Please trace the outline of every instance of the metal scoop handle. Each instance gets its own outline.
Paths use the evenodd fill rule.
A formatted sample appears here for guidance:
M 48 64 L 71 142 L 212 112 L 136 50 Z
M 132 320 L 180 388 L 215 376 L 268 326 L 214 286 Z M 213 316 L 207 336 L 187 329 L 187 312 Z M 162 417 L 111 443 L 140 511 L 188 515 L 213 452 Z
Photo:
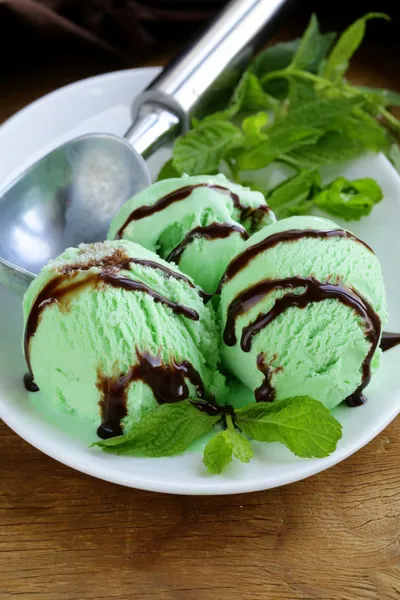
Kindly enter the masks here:
M 170 140 L 188 127 L 189 118 L 202 104 L 207 102 L 207 96 L 219 86 L 221 77 L 237 79 L 246 67 L 252 54 L 266 38 L 283 7 L 288 4 L 288 0 L 233 0 L 209 26 L 200 38 L 167 66 L 145 91 L 136 98 L 133 107 L 134 123 L 125 136 L 139 153 L 147 157 L 164 142 Z

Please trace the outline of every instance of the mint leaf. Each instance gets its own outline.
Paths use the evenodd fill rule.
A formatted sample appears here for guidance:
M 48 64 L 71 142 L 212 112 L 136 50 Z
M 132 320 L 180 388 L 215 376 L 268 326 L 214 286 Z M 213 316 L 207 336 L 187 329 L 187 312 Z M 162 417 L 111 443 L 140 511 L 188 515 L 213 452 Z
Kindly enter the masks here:
M 314 142 L 318 139 L 320 132 L 310 127 L 299 127 L 294 125 L 282 126 L 277 125 L 269 131 L 268 138 L 263 142 L 250 149 L 247 149 L 237 156 L 237 162 L 238 170 L 253 170 L 265 167 L 283 154 L 288 152 L 304 144 Z
M 249 142 L 251 144 L 256 144 L 263 140 L 267 138 L 267 134 L 263 131 L 268 121 L 268 114 L 264 112 L 259 112 L 254 115 L 246 118 L 242 121 L 242 128 L 243 132 L 246 136 L 246 142 Z
M 275 44 L 259 54 L 254 60 L 250 66 L 250 70 L 260 79 L 269 72 L 281 70 L 289 66 L 295 55 L 300 45 L 301 40 L 297 39 L 292 41 Z M 277 79 L 262 87 L 267 93 L 277 98 L 283 98 L 287 96 L 288 84 L 285 79 Z
M 387 20 L 391 20 L 386 14 L 377 12 L 370 12 L 349 26 L 340 37 L 332 50 L 327 60 L 324 71 L 324 77 L 333 81 L 339 81 L 347 70 L 351 57 L 361 44 L 365 34 L 367 20 L 374 18 L 382 18 Z
M 236 411 L 236 422 L 238 426 L 245 434 L 254 439 L 263 442 L 278 442 L 282 443 L 297 456 L 308 458 L 314 457 L 319 458 L 325 457 L 335 450 L 342 433 L 341 424 L 334 418 L 330 412 L 322 403 L 307 396 L 300 396 L 270 403 L 256 403 Z
M 222 433 L 226 442 L 231 449 L 233 454 L 236 458 L 242 462 L 247 463 L 253 458 L 254 454 L 251 444 L 241 433 L 234 429 L 228 429 Z
M 159 181 L 165 179 L 180 177 L 182 174 L 175 168 L 173 164 L 172 159 L 170 159 L 163 165 L 159 172 L 157 177 L 157 181 Z
M 290 157 L 296 161 L 301 168 L 314 168 L 319 165 L 329 164 L 350 159 L 368 150 L 377 152 L 380 151 L 388 151 L 389 147 L 389 140 L 386 130 L 377 123 L 377 121 L 365 113 L 362 119 L 352 116 L 344 117 L 339 123 L 334 125 L 335 129 L 328 132 L 321 136 L 315 144 L 302 146 L 290 153 Z
M 221 122 L 230 121 L 236 114 L 236 108 L 233 106 L 231 106 L 226 109 L 209 114 L 202 119 L 192 118 L 192 127 L 195 128 L 206 125 L 213 122 Z
M 305 145 L 292 151 L 289 156 L 296 161 L 301 168 L 308 169 L 313 169 L 319 165 L 331 164 L 336 162 L 350 159 L 362 153 L 365 149 L 364 145 L 344 132 L 330 131 L 322 136 L 315 144 Z
M 220 474 L 224 469 L 232 460 L 232 448 L 230 444 L 228 444 L 225 436 L 225 432 L 220 432 L 208 442 L 205 448 L 204 453 L 203 461 L 209 473 L 214 474 Z
M 290 66 L 298 69 L 305 70 L 314 61 L 316 52 L 318 54 L 318 47 L 321 42 L 321 37 L 319 34 L 319 24 L 316 16 L 313 12 L 308 25 L 301 39 L 299 47 L 292 60 Z
M 284 69 L 290 65 L 299 49 L 301 44 L 302 39 L 298 39 L 290 41 L 278 43 L 268 48 L 257 56 L 250 66 L 250 70 L 257 75 L 260 79 L 268 73 Z M 336 33 L 325 33 L 314 37 L 315 51 L 313 56 L 310 55 L 310 62 L 302 68 L 314 74 L 318 71 L 319 66 L 327 54 L 336 36 Z M 263 87 L 268 94 L 281 99 L 286 97 L 288 93 L 288 83 L 286 79 L 277 79 L 266 84 Z
M 142 419 L 128 434 L 107 440 L 100 441 L 93 444 L 103 449 L 120 454 L 136 451 L 151 457 L 171 456 L 185 451 L 192 442 L 211 430 L 220 418 L 220 415 L 212 416 L 195 408 L 188 399 L 174 404 L 163 404 L 144 415 Z
M 348 135 L 353 140 L 360 143 L 364 150 L 372 150 L 378 152 L 388 150 L 389 146 L 389 137 L 385 128 L 374 118 L 363 110 L 356 108 L 355 114 L 344 118 L 336 129 Z
M 199 125 L 184 136 L 177 139 L 174 145 L 173 152 L 173 165 L 179 172 L 191 175 L 204 174 L 214 174 L 218 172 L 221 161 L 226 152 L 242 141 L 243 137 L 239 129 L 232 124 L 226 121 L 209 121 Z
M 383 194 L 381 189 L 377 182 L 372 179 L 367 178 L 350 181 L 343 177 L 339 177 L 313 198 L 315 204 L 321 209 L 331 214 L 346 220 L 358 220 L 363 216 L 369 215 L 374 205 L 382 200 Z
M 281 70 L 289 66 L 298 50 L 301 43 L 301 38 L 285 42 L 280 42 L 269 47 L 265 50 L 259 53 L 253 60 L 250 66 L 250 70 L 258 77 L 260 78 L 269 72 Z
M 358 90 L 365 95 L 368 100 L 378 107 L 385 106 L 400 107 L 400 93 L 392 90 L 387 89 L 375 88 L 364 86 L 353 86 Z
M 311 102 L 316 99 L 316 94 L 313 82 L 305 81 L 300 79 L 292 78 L 289 82 L 289 106 L 291 111 L 297 108 L 303 104 Z
M 352 113 L 355 107 L 360 105 L 362 101 L 360 98 L 321 98 L 301 105 L 292 110 L 290 110 L 285 120 L 285 124 L 294 124 L 298 126 L 313 127 L 316 129 L 322 127 L 328 127 L 340 119 Z
M 287 179 L 270 191 L 266 198 L 268 204 L 275 213 L 278 219 L 285 218 L 295 215 L 308 214 L 311 210 L 314 204 L 311 198 L 314 195 L 315 189 L 320 187 L 320 178 L 319 173 L 315 170 L 304 170 Z
M 247 70 L 243 75 L 237 87 L 234 92 L 231 105 L 228 109 L 230 113 L 229 119 L 240 112 L 247 111 L 256 111 L 276 107 L 278 103 L 276 99 L 266 93 L 263 89 L 261 83 L 255 74 Z
M 217 121 L 231 121 L 235 116 L 241 112 L 250 112 L 260 110 L 275 109 L 280 105 L 276 99 L 264 92 L 261 83 L 255 75 L 248 70 L 243 75 L 233 93 L 230 104 L 225 110 L 216 112 L 207 116 L 201 121 L 192 118 L 193 127 L 195 127 Z
M 313 58 L 310 54 L 310 61 L 308 65 L 303 69 L 316 74 L 319 70 L 321 65 L 324 61 L 332 45 L 336 38 L 336 33 L 332 32 L 329 32 L 315 36 L 315 50 Z
M 242 462 L 248 463 L 254 455 L 250 442 L 239 432 L 232 428 L 219 433 L 209 441 L 204 451 L 203 461 L 209 472 L 215 474 L 221 473 L 226 466 L 232 461 L 232 455 Z
M 201 120 L 205 118 L 212 113 L 218 112 L 223 112 L 229 104 L 233 92 L 239 81 L 241 76 L 241 72 L 234 68 L 230 69 L 226 69 L 208 91 L 206 97 L 202 98 L 202 101 L 196 109 L 196 117 Z

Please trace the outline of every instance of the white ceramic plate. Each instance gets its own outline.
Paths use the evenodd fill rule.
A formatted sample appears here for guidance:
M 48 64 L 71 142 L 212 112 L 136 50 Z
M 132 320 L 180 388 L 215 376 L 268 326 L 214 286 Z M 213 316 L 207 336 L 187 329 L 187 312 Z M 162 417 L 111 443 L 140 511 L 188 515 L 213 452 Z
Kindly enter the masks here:
M 334 454 L 323 460 L 298 459 L 279 444 L 255 444 L 255 459 L 246 466 L 235 461 L 221 476 L 209 476 L 205 473 L 200 452 L 195 452 L 174 458 L 154 459 L 114 456 L 87 447 L 94 437 L 93 425 L 78 423 L 71 417 L 60 417 L 53 414 L 40 394 L 27 395 L 22 383 L 25 367 L 21 349 L 22 325 L 20 298 L 0 287 L 0 416 L 19 435 L 40 450 L 63 463 L 88 474 L 123 485 L 155 491 L 185 494 L 219 494 L 240 493 L 271 488 L 302 479 L 336 464 L 366 444 L 394 419 L 400 410 L 399 347 L 384 353 L 381 367 L 367 391 L 368 404 L 355 409 L 340 406 L 335 413 L 343 425 L 343 438 Z M 129 127 L 131 99 L 158 73 L 158 69 L 150 68 L 118 72 L 85 80 L 66 87 L 45 97 L 18 113 L 0 128 L 0 188 L 30 163 L 61 143 L 83 133 L 102 131 L 121 135 Z M 352 225 L 353 231 L 372 245 L 382 262 L 387 288 L 390 314 L 389 331 L 400 331 L 400 270 L 398 263 L 400 256 L 400 179 L 389 163 L 382 156 L 367 156 L 339 168 L 341 173 L 350 177 L 371 176 L 377 179 L 384 191 L 385 200 L 374 209 L 372 216 Z

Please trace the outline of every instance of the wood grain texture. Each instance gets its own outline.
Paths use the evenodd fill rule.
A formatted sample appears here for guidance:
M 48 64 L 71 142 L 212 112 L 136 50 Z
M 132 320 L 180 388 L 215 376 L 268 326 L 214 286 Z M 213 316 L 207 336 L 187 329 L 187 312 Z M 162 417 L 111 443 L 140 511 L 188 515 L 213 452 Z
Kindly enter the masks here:
M 4 425 L 0 424 L 0 599 L 49 600 L 400 600 L 400 423 L 397 419 L 376 439 L 354 456 L 326 472 L 305 481 L 274 490 L 246 495 L 222 497 L 186 497 L 162 495 L 123 488 L 82 475 L 41 454 L 19 438 Z M 106 59 L 70 56 L 57 63 L 49 59 L 33 68 L 7 73 L 1 80 L 0 120 L 4 120 L 19 108 L 50 90 L 77 79 L 120 67 Z M 382 61 L 391 51 L 369 47 L 358 59 L 352 73 L 357 82 L 400 88 L 396 61 Z
M 231 497 L 178 497 L 130 490 L 90 478 L 61 465 L 30 447 L 4 426 L 0 427 L 0 448 L 3 467 L 0 497 L 0 599 L 15 597 L 25 600 L 143 599 L 156 600 L 228 600 L 232 598 L 262 600 L 397 600 L 400 596 L 400 552 L 399 529 L 400 507 L 400 430 L 398 421 L 356 455 L 321 475 L 276 490 Z

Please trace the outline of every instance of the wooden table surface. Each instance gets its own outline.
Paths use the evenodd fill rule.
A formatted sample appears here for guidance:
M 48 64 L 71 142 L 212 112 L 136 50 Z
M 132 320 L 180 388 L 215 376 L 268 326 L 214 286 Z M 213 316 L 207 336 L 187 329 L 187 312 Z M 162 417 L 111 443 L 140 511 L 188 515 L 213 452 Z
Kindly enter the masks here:
M 400 600 L 400 420 L 397 420 L 365 448 L 342 463 L 317 476 L 274 490 L 238 496 L 216 497 L 185 497 L 149 493 L 121 487 L 88 477 L 58 463 L 28 445 L 0 423 L 0 599 L 18 598 L 22 600 L 232 600 Z M 0 122 L 23 106 L 51 90 L 74 80 L 121 67 L 109 58 L 80 55 L 34 61 L 24 68 L 10 69 L 1 79 Z M 361 83 L 400 88 L 397 61 L 389 59 L 394 49 L 370 46 L 358 56 L 351 76 Z M 165 52 L 149 61 L 155 64 L 166 58 Z

